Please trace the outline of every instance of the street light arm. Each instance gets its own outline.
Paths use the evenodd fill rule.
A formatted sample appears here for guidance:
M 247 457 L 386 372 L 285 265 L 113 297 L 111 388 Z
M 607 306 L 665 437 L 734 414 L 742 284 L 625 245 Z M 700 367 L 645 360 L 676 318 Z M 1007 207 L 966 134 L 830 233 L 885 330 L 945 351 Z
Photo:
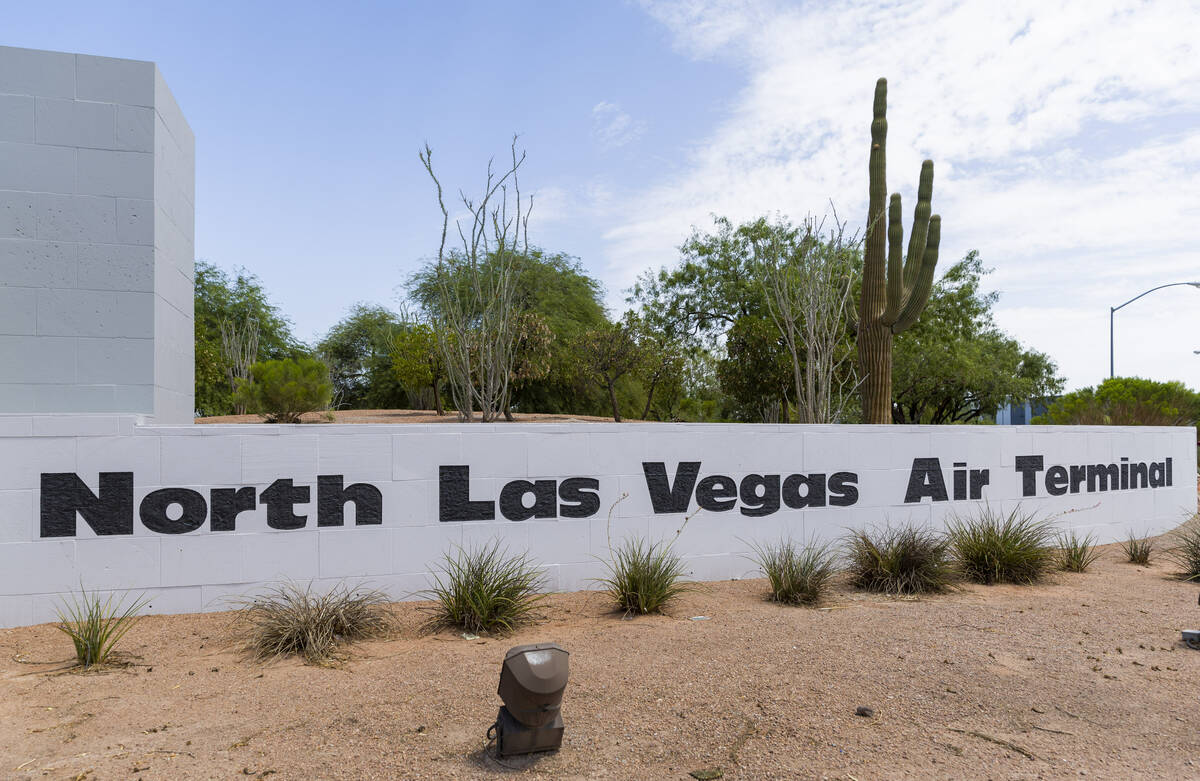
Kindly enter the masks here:
M 1115 307 L 1111 307 L 1112 312 L 1116 311 L 1148 294 L 1164 288 L 1175 286 L 1183 286 L 1185 285 L 1200 288 L 1200 282 L 1177 282 L 1164 284 L 1147 290 L 1142 293 Z

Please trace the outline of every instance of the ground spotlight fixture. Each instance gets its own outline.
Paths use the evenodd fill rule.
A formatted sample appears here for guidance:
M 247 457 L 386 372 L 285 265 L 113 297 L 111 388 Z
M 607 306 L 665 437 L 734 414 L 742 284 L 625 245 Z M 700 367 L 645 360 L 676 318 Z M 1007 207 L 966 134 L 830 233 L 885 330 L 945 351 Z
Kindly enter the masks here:
M 558 749 L 561 744 L 564 727 L 560 712 L 561 701 L 568 677 L 568 652 L 553 642 L 512 647 L 506 652 L 497 693 L 505 704 L 499 710 L 497 719 L 487 736 L 496 740 L 498 756 L 506 756 Z

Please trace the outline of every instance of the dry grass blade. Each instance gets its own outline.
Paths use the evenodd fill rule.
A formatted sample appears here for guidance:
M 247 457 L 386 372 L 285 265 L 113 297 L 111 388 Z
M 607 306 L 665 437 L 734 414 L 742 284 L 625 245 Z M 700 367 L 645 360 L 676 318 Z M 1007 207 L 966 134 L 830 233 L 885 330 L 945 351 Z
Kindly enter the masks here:
M 918 594 L 945 591 L 953 581 L 954 574 L 949 555 L 949 542 L 946 536 L 932 530 L 908 526 L 871 531 L 856 531 L 851 534 L 847 543 L 851 581 L 857 588 L 891 594 Z
M 1080 573 L 1086 572 L 1089 568 L 1100 556 L 1100 551 L 1096 549 L 1094 538 L 1091 533 L 1081 538 L 1075 531 L 1058 535 L 1059 561 L 1059 568 L 1065 571 Z
M 57 611 L 59 620 L 56 628 L 70 637 L 74 646 L 76 659 L 79 665 L 88 668 L 109 663 L 116 645 L 140 618 L 137 613 L 150 602 L 147 598 L 141 597 L 126 603 L 127 597 L 110 593 L 103 601 L 97 592 L 88 593 L 81 585 L 79 598 L 73 595 Z
M 496 540 L 489 544 L 470 549 L 459 547 L 445 554 L 442 574 L 434 574 L 434 586 L 421 594 L 435 602 L 432 616 L 426 623 L 426 629 L 433 631 L 446 628 L 458 628 L 474 633 L 505 634 L 534 619 L 535 606 L 545 597 L 539 591 L 543 570 L 530 561 L 527 554 L 512 557 Z
M 1054 531 L 1052 524 L 1015 509 L 1006 515 L 986 507 L 974 518 L 954 518 L 948 524 L 948 533 L 953 557 L 958 568 L 969 579 L 982 584 L 1008 583 L 1025 585 L 1039 582 L 1055 564 L 1056 551 L 1053 546 Z
M 1196 515 L 1170 535 L 1172 546 L 1167 554 L 1180 568 L 1179 575 L 1182 579 L 1192 581 L 1200 581 L 1200 515 Z
M 1153 541 L 1147 537 L 1139 537 L 1130 532 L 1126 540 L 1121 543 L 1121 547 L 1127 558 L 1128 563 L 1144 566 L 1148 565 L 1153 551 Z
M 342 583 L 323 594 L 314 593 L 310 584 L 302 587 L 292 582 L 272 588 L 265 596 L 243 601 L 238 621 L 246 630 L 245 649 L 260 660 L 295 654 L 311 664 L 325 664 L 337 658 L 337 649 L 345 643 L 384 635 L 392 629 L 392 617 L 386 606 L 390 599 L 382 592 L 365 589 L 351 590 Z

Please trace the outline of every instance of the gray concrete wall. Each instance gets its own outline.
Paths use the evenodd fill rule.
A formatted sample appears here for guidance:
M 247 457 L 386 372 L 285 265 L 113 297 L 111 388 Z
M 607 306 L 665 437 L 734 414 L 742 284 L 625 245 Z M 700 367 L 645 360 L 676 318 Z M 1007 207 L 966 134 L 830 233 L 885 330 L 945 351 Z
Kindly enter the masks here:
M 0 412 L 113 412 L 152 415 L 160 423 L 190 422 L 194 405 L 193 374 L 194 136 L 154 63 L 0 46 Z

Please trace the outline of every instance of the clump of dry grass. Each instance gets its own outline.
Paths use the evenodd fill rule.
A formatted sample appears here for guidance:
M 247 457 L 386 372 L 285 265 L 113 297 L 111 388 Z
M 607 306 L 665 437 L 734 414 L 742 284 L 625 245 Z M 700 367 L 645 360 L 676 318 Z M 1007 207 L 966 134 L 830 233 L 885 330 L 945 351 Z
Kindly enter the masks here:
M 789 538 L 776 543 L 763 545 L 753 545 L 754 560 L 767 576 L 770 584 L 769 599 L 788 605 L 810 605 L 818 603 L 826 593 L 837 570 L 836 554 L 829 545 L 799 545 Z
M 434 615 L 426 622 L 426 630 L 449 628 L 462 629 L 472 633 L 484 632 L 496 634 L 505 634 L 533 620 L 536 604 L 545 597 L 539 591 L 543 570 L 531 561 L 527 554 L 512 556 L 494 540 L 491 544 L 469 549 L 460 547 L 444 556 L 441 574 L 434 573 L 434 586 L 422 594 L 436 602 L 430 609 Z
M 685 581 L 686 568 L 680 556 L 675 553 L 669 543 L 661 542 L 651 543 L 641 538 L 625 539 L 611 553 L 611 559 L 604 562 L 609 571 L 608 577 L 597 579 L 618 611 L 628 614 L 642 614 L 661 613 L 665 607 L 683 593 L 697 588 L 696 584 Z
M 1005 514 L 986 507 L 974 517 L 952 519 L 947 526 L 953 558 L 960 572 L 973 581 L 984 584 L 1007 583 L 1026 585 L 1039 582 L 1055 564 L 1054 529 L 1051 523 L 1015 509 Z
M 1060 569 L 1071 572 L 1081 573 L 1086 571 L 1100 557 L 1100 551 L 1096 549 L 1094 538 L 1091 534 L 1081 537 L 1074 531 L 1058 535 L 1059 557 Z
M 1121 543 L 1121 547 L 1127 558 L 1128 563 L 1145 566 L 1149 564 L 1154 545 L 1152 540 L 1147 537 L 1138 537 L 1130 531 L 1126 540 Z
M 950 544 L 946 536 L 935 531 L 911 526 L 870 531 L 862 530 L 851 533 L 847 543 L 851 581 L 856 588 L 891 594 L 917 594 L 941 592 L 950 587 L 955 575 L 949 552 Z
M 1196 515 L 1171 535 L 1172 547 L 1167 555 L 1181 568 L 1179 574 L 1182 579 L 1192 581 L 1200 581 L 1200 515 Z
M 286 583 L 272 589 L 262 596 L 242 602 L 243 608 L 237 621 L 245 635 L 245 649 L 259 660 L 291 655 L 301 656 L 309 664 L 325 665 L 339 658 L 338 649 L 346 643 L 386 635 L 393 627 L 393 618 L 387 607 L 388 597 L 380 591 L 367 589 L 352 589 L 341 583 L 322 595 L 314 592 L 310 584 L 302 587 L 293 583 Z
M 55 628 L 69 636 L 74 646 L 77 663 L 84 668 L 108 664 L 112 659 L 115 646 L 140 618 L 138 612 L 150 602 L 144 596 L 127 602 L 127 596 L 118 596 L 113 592 L 102 600 L 98 592 L 88 593 L 81 585 L 79 598 L 73 595 L 57 610 L 59 620 Z

